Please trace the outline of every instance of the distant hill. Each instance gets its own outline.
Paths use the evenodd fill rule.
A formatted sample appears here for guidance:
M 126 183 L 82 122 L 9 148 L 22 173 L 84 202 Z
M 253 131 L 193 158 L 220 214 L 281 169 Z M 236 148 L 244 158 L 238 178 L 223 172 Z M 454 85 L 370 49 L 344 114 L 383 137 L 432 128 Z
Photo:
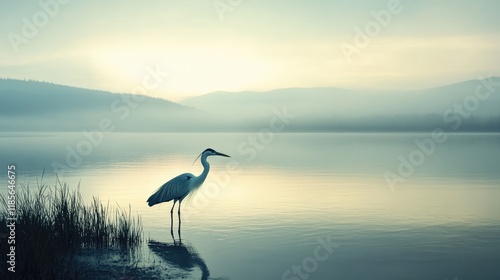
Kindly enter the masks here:
M 465 100 L 473 99 L 477 86 L 484 84 L 477 79 L 451 85 L 422 90 L 393 91 L 375 90 L 352 90 L 337 88 L 297 88 L 279 89 L 266 92 L 216 92 L 187 99 L 180 103 L 220 116 L 228 116 L 240 123 L 253 120 L 258 116 L 264 116 L 269 119 L 273 109 L 281 109 L 286 107 L 289 112 L 297 116 L 289 128 L 293 130 L 308 131 L 371 131 L 375 130 L 392 131 L 400 131 L 429 130 L 438 127 L 445 128 L 455 123 L 445 121 L 442 116 L 450 109 L 454 110 L 454 104 L 463 104 Z M 487 80 L 495 86 L 492 93 L 484 85 L 480 92 L 490 96 L 485 100 L 479 100 L 478 110 L 470 110 L 471 117 L 463 118 L 459 131 L 500 131 L 500 77 L 493 77 Z M 448 114 L 450 118 L 459 117 L 455 114 Z
M 299 88 L 281 89 L 265 92 L 216 92 L 184 100 L 180 104 L 157 98 L 71 87 L 42 82 L 0 79 L 0 131 L 77 131 L 97 129 L 103 120 L 111 123 L 116 131 L 163 132 L 190 131 L 194 132 L 211 131 L 258 131 L 269 126 L 271 121 L 277 117 L 275 111 L 285 111 L 295 116 L 285 128 L 288 132 L 364 131 L 431 131 L 436 127 L 456 131 L 493 131 L 500 132 L 500 78 L 494 77 L 488 81 L 495 86 L 492 93 L 485 88 L 481 88 L 481 93 L 491 93 L 484 101 L 474 97 L 477 87 L 485 82 L 473 80 L 446 86 L 422 90 L 407 91 L 355 90 L 335 88 Z M 467 103 L 462 116 L 454 106 L 463 105 Z M 466 110 L 476 105 L 475 110 Z M 459 120 L 461 124 L 454 128 Z M 442 116 L 447 115 L 448 121 Z
M 165 100 L 151 97 L 128 94 L 119 94 L 96 90 L 85 89 L 34 81 L 26 81 L 6 79 L 0 79 L 0 128 L 4 131 L 79 131 L 83 129 L 95 129 L 99 127 L 99 123 L 104 119 L 110 120 L 114 126 L 116 131 L 180 131 L 191 130 L 195 125 L 195 119 L 201 118 L 206 114 L 198 110 Z

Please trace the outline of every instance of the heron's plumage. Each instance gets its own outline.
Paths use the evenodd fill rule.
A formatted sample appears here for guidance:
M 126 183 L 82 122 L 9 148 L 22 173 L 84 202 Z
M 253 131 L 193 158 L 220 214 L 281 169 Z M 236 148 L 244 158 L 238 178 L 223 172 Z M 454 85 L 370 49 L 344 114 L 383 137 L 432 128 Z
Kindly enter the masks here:
M 156 204 L 169 201 L 173 199 L 179 199 L 183 198 L 189 194 L 190 190 L 190 186 L 194 181 L 194 175 L 189 173 L 184 173 L 172 179 L 161 186 L 155 193 L 151 195 L 147 201 L 149 206 L 152 206 Z

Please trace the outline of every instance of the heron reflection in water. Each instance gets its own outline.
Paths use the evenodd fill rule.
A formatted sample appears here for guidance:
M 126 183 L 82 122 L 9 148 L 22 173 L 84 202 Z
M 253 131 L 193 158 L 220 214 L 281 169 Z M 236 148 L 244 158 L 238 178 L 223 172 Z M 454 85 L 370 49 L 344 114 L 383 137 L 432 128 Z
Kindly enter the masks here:
M 163 260 L 170 266 L 179 269 L 184 273 L 191 273 L 196 267 L 201 271 L 201 279 L 204 280 L 210 279 L 219 280 L 228 280 L 224 277 L 220 278 L 209 278 L 210 272 L 204 260 L 199 255 L 193 247 L 185 244 L 182 241 L 180 233 L 178 241 L 172 234 L 173 243 L 166 243 L 154 241 L 149 241 L 148 244 L 149 249 Z M 179 278 L 186 278 L 185 275 L 175 275 Z

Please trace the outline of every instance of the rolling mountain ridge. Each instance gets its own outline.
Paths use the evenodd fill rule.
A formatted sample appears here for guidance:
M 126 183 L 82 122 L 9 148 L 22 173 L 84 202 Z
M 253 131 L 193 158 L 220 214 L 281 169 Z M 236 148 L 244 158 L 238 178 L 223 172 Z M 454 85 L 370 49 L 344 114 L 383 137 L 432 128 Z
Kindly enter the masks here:
M 0 128 L 5 131 L 77 131 L 96 128 L 103 119 L 111 120 L 116 131 L 181 131 L 195 127 L 195 119 L 204 117 L 204 112 L 162 99 L 138 95 L 113 93 L 102 91 L 71 87 L 41 82 L 4 79 L 0 81 Z M 178 120 L 183 120 L 182 124 Z
M 493 77 L 483 80 L 473 80 L 446 86 L 422 90 L 393 91 L 373 90 L 350 90 L 338 88 L 299 88 L 279 89 L 266 92 L 216 92 L 183 100 L 180 104 L 153 97 L 116 93 L 64 86 L 42 82 L 0 79 L 0 130 L 5 131 L 78 131 L 97 128 L 103 119 L 111 121 L 115 131 L 155 132 L 256 131 L 266 127 L 277 112 L 286 112 L 294 116 L 285 129 L 291 132 L 365 131 L 430 131 L 435 128 L 453 128 L 453 131 L 500 131 L 500 78 Z

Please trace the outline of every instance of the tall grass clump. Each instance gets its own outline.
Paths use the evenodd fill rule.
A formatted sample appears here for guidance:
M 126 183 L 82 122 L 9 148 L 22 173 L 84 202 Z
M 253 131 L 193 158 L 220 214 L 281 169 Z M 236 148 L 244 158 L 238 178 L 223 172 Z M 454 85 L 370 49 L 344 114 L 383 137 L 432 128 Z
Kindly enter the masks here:
M 123 210 L 118 206 L 119 210 L 115 211 L 115 219 L 117 227 L 115 229 L 115 236 L 120 247 L 123 248 L 133 247 L 142 240 L 142 221 L 139 215 L 135 219 L 132 215 L 131 205 L 129 205 L 128 212 Z
M 37 188 L 32 189 L 27 185 L 22 185 L 16 189 L 16 212 L 17 216 L 15 245 L 16 253 L 16 273 L 10 273 L 8 276 L 20 279 L 61 279 L 76 278 L 78 269 L 74 260 L 82 249 L 103 249 L 118 248 L 124 250 L 136 248 L 141 244 L 143 230 L 140 217 L 133 217 L 130 205 L 127 212 L 118 207 L 110 207 L 109 202 L 105 205 L 95 196 L 89 205 L 85 204 L 78 190 L 73 190 L 67 185 L 57 181 L 54 186 L 49 186 L 41 182 L 37 182 Z M 4 206 L 0 211 L 0 241 L 1 252 L 7 252 L 9 246 L 4 238 L 7 232 L 7 200 L 4 195 L 0 195 L 0 204 Z M 6 272 L 6 254 L 2 254 L 2 270 Z

